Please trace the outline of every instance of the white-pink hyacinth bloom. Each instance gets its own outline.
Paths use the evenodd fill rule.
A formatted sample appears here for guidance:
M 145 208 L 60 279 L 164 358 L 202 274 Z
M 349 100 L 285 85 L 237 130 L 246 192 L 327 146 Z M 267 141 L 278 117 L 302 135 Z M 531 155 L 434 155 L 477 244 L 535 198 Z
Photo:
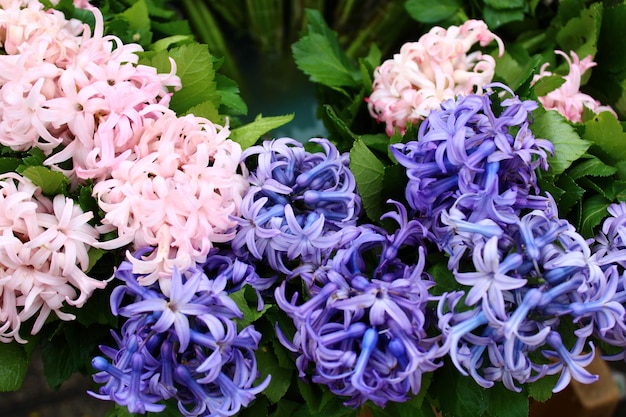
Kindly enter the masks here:
M 67 20 L 62 13 L 53 9 L 47 10 L 37 1 L 2 0 L 0 12 L 0 41 L 4 54 L 0 54 L 0 143 L 20 152 L 33 147 L 41 148 L 48 157 L 46 164 L 60 171 L 59 164 L 70 159 L 74 168 L 65 173 L 72 178 L 102 180 L 123 160 L 127 158 L 134 147 L 145 118 L 152 117 L 157 113 L 143 111 L 155 105 L 167 108 L 171 95 L 170 89 L 181 88 L 180 80 L 175 74 L 176 68 L 174 60 L 169 74 L 160 74 L 152 67 L 138 64 L 138 53 L 143 50 L 139 44 L 123 44 L 118 37 L 103 34 L 103 18 L 101 12 L 84 1 L 75 1 L 76 5 L 85 7 L 93 13 L 95 21 L 94 30 L 77 20 Z M 52 154 L 62 144 L 65 149 Z
M 595 113 L 599 113 L 603 111 L 608 111 L 617 116 L 611 107 L 602 105 L 599 101 L 588 95 L 580 91 L 581 79 L 584 73 L 588 70 L 597 65 L 590 54 L 581 61 L 575 51 L 570 52 L 571 57 L 564 52 L 556 49 L 555 53 L 564 57 L 568 64 L 569 68 L 569 73 L 562 77 L 566 80 L 561 86 L 543 96 L 538 97 L 539 100 L 547 110 L 556 110 L 566 118 L 573 122 L 581 122 L 585 106 Z M 547 70 L 549 63 L 545 63 L 541 68 L 539 73 L 533 78 L 533 83 L 537 82 L 541 78 L 553 75 L 553 73 Z
M 170 110 L 156 120 L 146 123 L 135 150 L 136 159 L 123 160 L 111 173 L 111 178 L 97 183 L 93 190 L 100 207 L 105 213 L 103 220 L 104 230 L 117 230 L 117 239 L 101 243 L 100 248 L 111 249 L 131 243 L 134 250 L 149 247 L 156 248 L 146 257 L 136 259 L 129 255 L 135 273 L 146 274 L 141 283 L 148 285 L 163 277 L 171 277 L 173 265 L 184 271 L 196 262 L 203 262 L 214 243 L 229 241 L 234 237 L 235 222 L 230 217 L 239 215 L 242 198 L 248 183 L 240 165 L 241 147 L 229 138 L 229 128 L 216 125 L 205 119 L 190 115 L 179 117 Z M 168 280 L 159 281 L 165 292 L 168 287 Z
M 489 55 L 484 54 L 479 51 L 469 52 L 476 43 L 483 47 L 496 40 L 501 56 L 504 51 L 504 46 L 500 38 L 490 31 L 484 22 L 479 20 L 469 20 L 460 26 L 451 26 L 447 29 L 440 27 L 434 27 L 416 42 L 405 43 L 393 58 L 383 62 L 374 72 L 373 91 L 367 100 L 370 113 L 377 121 L 385 122 L 387 134 L 391 136 L 397 128 L 403 134 L 409 124 L 414 124 L 425 118 L 432 109 L 439 108 L 441 103 L 460 94 L 482 93 L 482 87 L 492 81 L 495 69 L 495 60 Z
M 0 175 L 0 342 L 15 341 L 26 343 L 20 334 L 21 323 L 37 315 L 30 333 L 36 335 L 52 312 L 61 320 L 72 320 L 74 316 L 61 310 L 65 304 L 82 307 L 94 290 L 104 288 L 107 283 L 88 277 L 85 272 L 89 266 L 88 250 L 98 244 L 99 232 L 87 222 L 93 217 L 91 212 L 85 213 L 70 199 L 58 194 L 51 200 L 41 194 L 39 189 L 29 180 L 14 173 Z

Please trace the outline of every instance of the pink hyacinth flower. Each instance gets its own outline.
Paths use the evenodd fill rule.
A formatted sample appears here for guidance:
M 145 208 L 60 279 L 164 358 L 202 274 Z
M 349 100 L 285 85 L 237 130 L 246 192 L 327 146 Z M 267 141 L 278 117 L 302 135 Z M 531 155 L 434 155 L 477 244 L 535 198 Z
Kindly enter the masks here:
M 0 175 L 0 342 L 16 341 L 27 343 L 20 335 L 21 323 L 36 316 L 30 334 L 37 334 L 52 312 L 61 320 L 73 320 L 74 316 L 62 310 L 66 303 L 81 308 L 95 290 L 104 288 L 107 283 L 88 277 L 85 272 L 89 267 L 88 250 L 97 244 L 99 233 L 88 223 L 93 217 L 92 212 L 84 213 L 71 199 L 58 195 L 52 200 L 40 194 L 40 190 L 30 181 L 14 173 Z
M 495 69 L 495 59 L 478 51 L 469 53 L 471 48 L 478 42 L 483 47 L 496 40 L 501 56 L 504 51 L 504 46 L 500 38 L 487 29 L 486 24 L 479 20 L 469 20 L 461 26 L 451 26 L 447 29 L 434 27 L 416 42 L 405 43 L 394 57 L 382 63 L 374 72 L 373 91 L 367 100 L 370 113 L 376 120 L 385 123 L 387 135 L 391 136 L 397 128 L 403 134 L 409 124 L 414 124 L 425 118 L 432 109 L 439 108 L 441 103 L 460 94 L 481 93 L 483 86 L 492 81 Z
M 566 118 L 573 122 L 581 122 L 585 106 L 595 113 L 599 113 L 603 111 L 608 111 L 617 116 L 614 110 L 609 106 L 605 106 L 587 94 L 580 92 L 581 78 L 586 71 L 597 65 L 592 59 L 590 55 L 581 60 L 574 51 L 570 51 L 571 57 L 559 49 L 554 52 L 564 57 L 568 64 L 569 68 L 569 73 L 562 77 L 566 80 L 561 86 L 543 96 L 538 97 L 539 100 L 547 110 L 556 110 Z M 541 78 L 553 75 L 553 73 L 547 70 L 549 63 L 545 63 L 541 68 L 540 73 L 534 77 L 533 83 L 536 83 Z
M 102 248 L 111 249 L 130 244 L 134 250 L 146 247 L 155 248 L 151 253 L 138 259 L 129 254 L 135 273 L 147 274 L 140 280 L 143 285 L 150 285 L 158 280 L 167 293 L 174 265 L 183 271 L 198 262 L 204 261 L 214 243 L 230 241 L 234 236 L 235 223 L 230 217 L 239 215 L 242 197 L 248 185 L 245 175 L 240 172 L 241 147 L 228 138 L 230 130 L 193 115 L 178 117 L 171 110 L 158 119 L 146 124 L 135 149 L 135 158 L 121 162 L 111 173 L 111 178 L 95 184 L 93 191 L 101 209 L 105 212 L 102 231 L 115 229 L 118 235 L 116 239 L 100 244 Z

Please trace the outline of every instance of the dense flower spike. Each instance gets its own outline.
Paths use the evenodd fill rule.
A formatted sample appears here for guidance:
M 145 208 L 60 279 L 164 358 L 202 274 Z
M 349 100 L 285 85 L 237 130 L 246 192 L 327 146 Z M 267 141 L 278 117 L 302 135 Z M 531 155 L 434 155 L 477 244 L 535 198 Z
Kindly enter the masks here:
M 310 140 L 322 147 L 323 152 L 309 153 L 300 142 L 287 138 L 281 138 L 248 148 L 242 156 L 249 164 L 254 159 L 256 164 L 249 177 L 251 186 L 243 200 L 241 208 L 241 218 L 236 219 L 240 227 L 232 243 L 235 253 L 245 257 L 249 253 L 254 259 L 267 261 L 272 268 L 283 273 L 290 273 L 294 263 L 321 262 L 322 257 L 332 248 L 340 245 L 342 241 L 349 239 L 360 212 L 360 198 L 356 192 L 356 182 L 348 167 L 348 154 L 340 154 L 334 145 L 324 138 Z
M 195 264 L 204 262 L 210 249 L 218 242 L 227 242 L 235 236 L 235 222 L 230 217 L 239 215 L 243 197 L 248 185 L 244 173 L 240 172 L 241 147 L 228 138 L 230 130 L 193 115 L 178 117 L 171 111 L 166 111 L 158 119 L 147 122 L 137 140 L 138 158 L 124 161 L 110 173 L 111 178 L 97 183 L 92 190 L 105 214 L 102 230 L 117 230 L 118 238 L 100 245 L 108 249 L 117 248 L 129 243 L 135 248 L 151 246 L 156 249 L 142 258 L 131 257 L 136 272 L 143 275 L 140 281 L 147 286 L 160 279 L 163 291 L 168 291 L 168 282 L 174 267 L 185 270 Z
M 593 356 L 593 345 L 586 343 L 594 330 L 610 339 L 622 334 L 619 322 L 623 322 L 624 310 L 622 305 L 611 300 L 621 300 L 612 263 L 624 257 L 613 243 L 623 210 L 612 208 L 615 219 L 607 221 L 602 246 L 593 254 L 587 241 L 565 220 L 559 219 L 555 201 L 548 195 L 539 194 L 535 171 L 539 168 L 547 169 L 547 153 L 552 151 L 552 145 L 544 140 L 534 138 L 530 129 L 531 112 L 538 104 L 513 97 L 502 99 L 496 115 L 490 92 L 485 96 L 469 95 L 443 104 L 441 110 L 433 110 L 420 126 L 417 141 L 397 145 L 392 149 L 400 163 L 406 167 L 409 180 L 406 192 L 407 200 L 429 229 L 425 235 L 448 255 L 448 265 L 460 289 L 443 295 L 439 301 L 437 326 L 443 335 L 443 346 L 460 372 L 471 375 L 481 386 L 491 387 L 495 381 L 502 381 L 509 390 L 520 391 L 520 385 L 534 381 L 546 375 L 560 373 L 560 378 L 553 391 L 561 391 L 572 378 L 584 383 L 593 382 L 596 377 L 583 370 Z
M 549 92 L 544 96 L 540 96 L 539 100 L 546 109 L 550 110 L 554 109 L 572 122 L 581 122 L 583 112 L 585 107 L 596 113 L 608 111 L 616 115 L 613 109 L 609 106 L 604 106 L 597 100 L 587 94 L 580 92 L 581 79 L 585 72 L 597 65 L 590 55 L 581 60 L 575 52 L 571 50 L 569 57 L 564 51 L 556 50 L 555 53 L 562 56 L 568 64 L 569 68 L 569 73 L 563 77 L 565 81 L 563 84 L 554 90 Z M 534 77 L 533 82 L 534 83 L 543 78 L 554 74 L 547 70 L 549 63 L 545 63 L 541 68 L 540 72 Z
M 409 124 L 414 124 L 424 119 L 432 109 L 438 109 L 442 102 L 455 97 L 459 94 L 482 93 L 484 86 L 494 80 L 495 60 L 489 55 L 477 51 L 469 53 L 472 46 L 477 43 L 484 47 L 495 40 L 498 44 L 500 56 L 504 53 L 504 46 L 500 38 L 488 30 L 484 22 L 477 20 L 469 20 L 460 26 L 451 26 L 447 29 L 435 27 L 421 37 L 418 42 L 405 43 L 399 52 L 393 58 L 384 62 L 374 72 L 373 92 L 368 99 L 368 106 L 371 116 L 385 123 L 387 135 L 391 136 L 397 128 L 403 134 Z
M 425 231 L 419 222 L 407 219 L 404 207 L 397 203 L 398 212 L 390 212 L 387 216 L 396 220 L 400 225 L 392 236 L 372 226 L 358 227 L 359 234 L 319 267 L 314 265 L 298 270 L 307 284 L 306 302 L 297 306 L 298 294 L 288 298 L 285 281 L 276 291 L 277 304 L 293 319 L 296 330 L 293 340 L 289 340 L 277 329 L 284 345 L 299 355 L 296 362 L 301 376 L 305 376 L 310 362 L 314 367 L 313 382 L 327 385 L 332 392 L 347 398 L 346 405 L 357 406 L 369 400 L 383 407 L 388 401 L 405 402 L 410 394 L 417 394 L 420 390 L 423 373 L 432 371 L 440 365 L 437 360 L 442 354 L 436 338 L 432 339 L 426 334 L 427 320 L 426 304 L 431 300 L 428 289 L 434 284 L 424 272 L 425 253 L 421 244 Z M 409 265 L 397 258 L 398 248 L 414 244 L 413 260 Z M 374 255 L 379 263 L 372 271 L 369 266 Z
M 97 8 L 88 6 L 95 19 L 95 28 L 92 34 L 89 26 L 76 20 L 66 20 L 62 12 L 53 9 L 45 10 L 43 5 L 37 1 L 6 1 L 0 12 L 0 41 L 5 53 L 0 58 L 0 144 L 20 151 L 35 147 L 42 149 L 49 158 L 45 163 L 60 170 L 59 164 L 72 158 L 73 168 L 66 173 L 72 177 L 102 179 L 125 158 L 135 146 L 146 119 L 154 119 L 159 113 L 153 113 L 153 108 L 166 109 L 171 95 L 168 88 L 180 88 L 180 79 L 174 75 L 176 68 L 173 60 L 171 73 L 166 75 L 157 73 L 155 68 L 137 64 L 137 53 L 143 50 L 138 44 L 124 44 L 115 36 L 103 34 L 103 16 Z M 62 145 L 65 149 L 55 154 L 51 152 Z
M 52 312 L 61 320 L 73 320 L 74 316 L 61 310 L 65 304 L 82 307 L 94 290 L 104 288 L 107 283 L 88 277 L 85 273 L 89 267 L 88 250 L 98 244 L 99 233 L 88 223 L 93 217 L 92 212 L 85 213 L 70 199 L 58 194 L 52 200 L 42 195 L 39 189 L 29 180 L 16 174 L 7 173 L 0 176 L 0 341 L 8 342 L 14 339 L 22 344 L 27 342 L 19 334 L 21 323 L 37 315 L 31 333 L 38 333 Z
M 226 268 L 226 258 L 222 257 L 219 262 L 194 266 L 183 272 L 174 267 L 171 279 L 170 296 L 165 296 L 157 284 L 145 286 L 140 283 L 143 275 L 133 273 L 133 265 L 126 261 L 121 264 L 115 275 L 125 283 L 115 288 L 111 297 L 111 308 L 113 313 L 127 318 L 119 334 L 113 333 L 117 346 L 101 346 L 104 356 L 93 358 L 92 365 L 99 372 L 94 375 L 94 380 L 102 385 L 97 393 L 90 393 L 97 398 L 113 401 L 128 408 L 131 413 L 159 412 L 165 408 L 161 401 L 174 397 L 182 414 L 191 417 L 212 415 L 231 416 L 250 403 L 269 383 L 269 376 L 255 386 L 258 375 L 255 354 L 261 336 L 251 325 L 238 331 L 235 319 L 243 317 L 241 312 L 226 290 L 234 277 L 232 261 Z
M 406 191 L 407 201 L 433 231 L 442 244 L 446 244 L 443 239 L 447 229 L 440 227 L 442 222 L 448 222 L 453 229 L 464 227 L 459 222 L 509 224 L 514 222 L 520 209 L 542 205 L 547 208 L 548 200 L 534 195 L 538 190 L 535 169 L 547 169 L 547 154 L 553 152 L 553 145 L 548 141 L 534 137 L 529 127 L 531 111 L 537 108 L 537 103 L 529 100 L 523 102 L 509 91 L 512 96 L 501 101 L 502 112 L 496 116 L 493 109 L 493 88 L 503 86 L 494 84 L 484 96 L 473 94 L 443 103 L 440 110 L 433 111 L 420 126 L 418 140 L 392 146 L 392 151 L 400 163 L 407 168 L 409 182 Z M 487 233 L 494 233 L 491 228 L 482 228 Z

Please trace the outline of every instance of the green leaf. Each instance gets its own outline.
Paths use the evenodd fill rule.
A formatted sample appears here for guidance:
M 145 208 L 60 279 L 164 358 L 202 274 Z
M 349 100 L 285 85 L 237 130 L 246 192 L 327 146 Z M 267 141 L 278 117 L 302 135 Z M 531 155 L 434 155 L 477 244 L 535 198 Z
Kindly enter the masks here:
M 341 117 L 337 114 L 332 106 L 328 104 L 324 104 L 322 108 L 324 112 L 325 119 L 324 120 L 327 127 L 338 148 L 343 151 L 342 144 L 346 144 L 352 145 L 358 138 L 347 124 L 345 118 Z
M 147 6 L 145 0 L 136 0 L 132 5 L 120 14 L 122 16 L 128 20 L 130 29 L 135 32 L 134 41 L 144 45 L 150 44 L 152 36 L 151 31 L 151 23 Z M 136 39 L 139 35 L 140 39 Z
M 430 392 L 436 393 L 438 397 L 441 410 L 444 417 L 471 417 L 482 416 L 485 412 L 489 403 L 489 391 L 481 387 L 469 376 L 461 375 L 455 367 L 450 363 L 446 362 L 443 367 L 436 371 Z
M 587 199 L 583 202 L 582 211 L 581 225 L 580 229 L 581 233 L 584 237 L 592 237 L 594 234 L 594 228 L 599 225 L 608 214 L 607 209 L 610 204 L 603 196 L 596 195 Z
M 29 362 L 27 353 L 22 345 L 18 344 L 17 342 L 5 343 L 0 343 L 0 392 L 17 391 L 21 386 L 26 374 L 28 368 Z
M 327 25 L 319 11 L 308 9 L 307 18 L 309 22 L 308 33 L 291 46 L 295 62 L 298 68 L 310 77 L 311 81 L 335 88 L 344 87 L 357 87 L 359 83 L 359 70 L 349 59 L 339 45 L 336 34 Z
M 535 94 L 539 97 L 544 96 L 558 88 L 564 84 L 565 80 L 562 76 L 558 75 L 551 75 L 539 79 L 533 87 Z
M 69 179 L 63 174 L 59 172 L 50 170 L 49 168 L 42 166 L 30 166 L 23 170 L 21 174 L 31 180 L 35 185 L 40 187 L 44 195 L 53 196 L 63 193 L 66 187 L 69 183 Z
M 157 68 L 159 72 L 170 72 L 169 56 L 175 60 L 177 68 L 176 74 L 181 78 L 182 88 L 174 93 L 169 106 L 178 113 L 183 114 L 191 108 L 206 101 L 210 101 L 218 108 L 220 103 L 220 97 L 217 91 L 213 61 L 206 45 L 194 43 L 177 47 L 170 50 L 169 54 L 164 51 L 152 56 L 149 64 Z
M 264 379 L 267 375 L 271 375 L 271 380 L 269 385 L 263 392 L 270 402 L 277 403 L 284 396 L 291 385 L 291 378 L 294 370 L 284 368 L 280 366 L 274 352 L 267 348 L 267 346 L 261 346 L 256 353 L 257 362 L 261 376 Z
M 68 323 L 63 322 L 59 324 L 59 328 L 56 334 L 51 338 L 42 340 L 42 356 L 44 367 L 44 375 L 50 387 L 56 389 L 72 375 L 79 370 L 91 369 L 90 362 L 92 357 L 97 348 L 98 342 L 103 338 L 107 336 L 109 326 L 92 325 L 86 329 L 76 322 Z
M 240 144 L 243 149 L 245 149 L 253 145 L 265 134 L 273 130 L 290 122 L 294 118 L 294 113 L 286 115 L 280 116 L 264 117 L 260 114 L 256 117 L 254 121 L 243 126 L 241 126 L 231 130 L 230 138 Z
M 46 158 L 45 154 L 38 148 L 32 148 L 27 152 L 29 156 L 23 158 L 22 163 L 23 161 L 23 166 L 18 168 L 17 170 L 20 174 L 25 167 L 34 166 L 38 166 L 42 165 Z
M 591 142 L 601 150 L 605 160 L 615 163 L 626 160 L 626 134 L 618 120 L 610 112 L 602 112 L 584 124 L 585 128 L 582 137 Z
M 350 152 L 350 167 L 356 180 L 358 190 L 361 196 L 364 209 L 369 218 L 377 221 L 384 212 L 384 201 L 381 201 L 385 171 L 385 166 L 372 152 L 365 144 L 362 140 L 356 140 Z
M 507 389 L 502 383 L 497 383 L 489 389 L 489 405 L 487 411 L 488 414 L 493 417 L 527 417 L 529 412 L 529 402 L 527 396 Z
M 524 0 L 484 0 L 485 4 L 490 7 L 497 10 L 516 9 L 520 9 L 524 7 Z
M 230 298 L 232 298 L 235 302 L 241 311 L 243 315 L 243 319 L 241 321 L 243 326 L 246 326 L 254 322 L 264 315 L 265 313 L 271 306 L 270 304 L 265 304 L 264 309 L 259 312 L 256 307 L 257 303 L 256 300 L 253 302 L 254 306 L 252 309 L 250 306 L 250 302 L 247 298 L 245 292 L 252 287 L 245 286 L 245 287 L 237 291 L 230 294 Z
M 151 45 L 150 49 L 157 52 L 164 51 L 176 45 L 184 43 L 190 43 L 194 40 L 192 35 L 173 35 L 168 37 L 160 39 L 156 41 Z
M 548 400 L 552 397 L 552 391 L 554 387 L 555 387 L 559 377 L 559 373 L 555 375 L 547 375 L 543 377 L 536 381 L 532 382 L 528 384 L 528 392 L 530 397 L 539 402 L 544 402 Z
M 626 42 L 616 42 L 615 39 L 621 39 L 624 33 L 624 23 L 626 20 L 626 3 L 623 2 L 620 4 L 604 8 L 601 28 L 598 46 L 598 54 L 596 57 L 599 67 L 603 68 L 612 73 L 620 73 L 626 70 Z
M 224 118 L 220 115 L 218 110 L 212 101 L 208 100 L 192 107 L 185 112 L 185 114 L 192 114 L 199 117 L 205 118 L 209 120 L 214 123 L 222 125 L 224 124 Z
M 562 173 L 575 161 L 585 154 L 591 143 L 581 139 L 569 122 L 561 115 L 553 109 L 544 113 L 540 113 L 536 115 L 535 122 L 531 127 L 535 137 L 546 139 L 552 142 L 554 146 L 554 155 L 548 158 L 549 166 L 548 176 L 554 176 Z
M 434 23 L 442 21 L 451 17 L 461 9 L 462 3 L 458 0 L 409 0 L 405 2 L 405 7 L 410 16 L 419 22 L 426 23 Z
M 585 160 L 569 168 L 567 172 L 571 178 L 575 180 L 584 176 L 605 177 L 613 175 L 617 172 L 617 168 L 606 164 L 596 157 L 591 155 L 589 155 Z
M 18 158 L 4 157 L 0 157 L 0 174 L 2 174 L 15 171 L 20 164 L 22 164 L 22 160 Z
M 585 192 L 585 189 L 580 187 L 567 173 L 562 173 L 554 184 L 564 192 L 558 202 L 559 215 L 566 216 L 570 211 L 581 199 Z
M 602 4 L 597 2 L 590 5 L 588 9 L 581 10 L 580 16 L 569 20 L 565 26 L 557 33 L 556 40 L 560 49 L 564 51 L 575 51 L 581 59 L 589 55 L 595 56 L 597 49 L 597 45 L 602 19 Z
M 496 9 L 486 5 L 483 9 L 483 17 L 486 24 L 492 29 L 497 28 L 507 23 L 518 21 L 522 21 L 524 18 L 524 13 L 522 8 L 510 9 Z
M 241 97 L 239 88 L 236 82 L 227 77 L 217 73 L 215 79 L 217 84 L 217 88 L 221 98 L 221 105 L 226 108 L 228 115 L 246 115 L 248 111 L 247 105 L 246 104 Z

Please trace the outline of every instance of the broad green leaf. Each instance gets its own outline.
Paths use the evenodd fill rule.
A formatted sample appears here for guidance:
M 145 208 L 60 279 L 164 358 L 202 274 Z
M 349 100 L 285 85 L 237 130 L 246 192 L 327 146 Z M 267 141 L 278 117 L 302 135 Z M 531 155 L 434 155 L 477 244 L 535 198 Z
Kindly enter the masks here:
M 191 108 L 206 101 L 211 101 L 217 108 L 221 102 L 217 89 L 212 59 L 207 46 L 199 44 L 190 44 L 171 49 L 169 53 L 159 53 L 152 57 L 150 65 L 154 66 L 161 72 L 170 72 L 170 64 L 168 54 L 176 63 L 177 69 L 176 74 L 181 78 L 182 88 L 174 93 L 169 106 L 178 113 L 183 114 Z
M 16 342 L 10 343 L 0 343 L 0 392 L 17 391 L 21 386 L 27 371 L 29 363 L 27 352 L 25 351 L 24 347 Z
M 189 43 L 193 41 L 193 35 L 173 35 L 168 37 L 160 39 L 156 41 L 152 44 L 150 49 L 157 52 L 164 51 L 178 44 Z
M 50 387 L 56 389 L 72 375 L 80 370 L 91 369 L 90 362 L 93 355 L 97 350 L 97 345 L 102 339 L 107 337 L 109 326 L 90 325 L 87 329 L 75 322 L 70 323 L 60 323 L 57 333 L 51 338 L 42 340 L 42 356 L 44 368 L 44 375 Z
M 528 384 L 528 392 L 530 397 L 539 402 L 544 402 L 548 400 L 552 397 L 552 391 L 558 381 L 559 375 L 547 375 L 543 377 L 538 380 Z
M 603 68 L 612 73 L 620 73 L 626 70 L 626 42 L 615 40 L 623 38 L 624 32 L 624 23 L 626 20 L 626 3 L 619 4 L 605 7 L 603 13 L 602 22 L 598 46 L 598 54 L 596 58 L 599 67 Z
M 253 145 L 265 134 L 273 130 L 290 122 L 293 118 L 295 114 L 290 114 L 281 116 L 263 117 L 259 114 L 254 121 L 231 130 L 230 138 L 240 144 L 243 149 L 245 149 Z
M 246 406 L 241 408 L 239 412 L 235 415 L 238 417 L 252 417 L 267 416 L 268 414 L 269 403 L 265 398 L 261 397 L 257 397 L 252 403 Z M 178 411 L 177 415 L 171 417 L 181 417 L 180 411 Z M 159 415 L 154 417 L 160 417 Z
M 220 115 L 218 110 L 212 101 L 208 100 L 192 107 L 185 112 L 185 114 L 192 114 L 199 117 L 205 118 L 216 124 L 223 125 L 224 123 L 224 118 Z
M 310 23 L 307 34 L 291 46 L 295 62 L 299 69 L 309 76 L 311 81 L 331 87 L 358 87 L 360 75 L 357 67 L 348 58 L 339 45 L 336 34 L 329 29 L 320 12 L 316 10 L 307 10 L 307 18 Z
M 230 296 L 235 302 L 241 311 L 243 315 L 243 319 L 241 321 L 243 326 L 246 326 L 254 322 L 258 319 L 264 315 L 264 314 L 270 306 L 269 304 L 265 304 L 264 309 L 260 311 L 257 310 L 256 305 L 256 301 L 254 301 L 254 307 L 250 307 L 250 303 L 248 299 L 246 299 L 245 292 L 248 287 L 246 286 L 238 291 L 231 293 Z
M 319 411 L 322 406 L 321 404 L 323 393 L 321 386 L 316 384 L 311 383 L 307 381 L 303 381 L 301 378 L 297 378 L 296 382 L 300 393 L 305 402 L 305 403 L 310 414 L 308 415 L 315 415 Z
M 558 75 L 552 75 L 545 77 L 541 78 L 534 84 L 533 88 L 537 96 L 540 97 L 544 96 L 560 87 L 560 86 L 564 84 L 565 80 L 562 76 Z
M 561 197 L 558 201 L 559 214 L 563 216 L 567 215 L 570 211 L 581 199 L 585 192 L 585 190 L 578 185 L 566 172 L 560 175 L 555 183 L 556 187 L 564 191 Z
M 589 55 L 595 56 L 597 49 L 597 45 L 602 19 L 602 11 L 603 5 L 597 2 L 592 4 L 588 8 L 581 10 L 580 16 L 569 20 L 565 26 L 557 33 L 556 40 L 560 49 L 564 51 L 575 51 L 581 59 Z
M 610 202 L 603 197 L 598 195 L 596 195 L 584 200 L 582 208 L 582 215 L 580 229 L 581 234 L 585 237 L 592 237 L 594 234 L 594 228 L 599 225 L 608 214 L 607 209 L 610 204 Z
M 613 199 L 618 202 L 621 202 L 626 201 L 626 181 L 621 180 L 617 180 L 613 182 L 612 189 Z
M 435 296 L 456 290 L 460 288 L 460 284 L 456 281 L 452 272 L 447 265 L 447 259 L 443 257 L 437 256 L 437 262 L 430 262 L 431 265 L 427 272 L 432 276 L 435 283 L 435 285 L 429 292 Z
M 358 190 L 361 197 L 364 209 L 369 218 L 376 220 L 380 218 L 384 211 L 384 201 L 381 201 L 385 171 L 385 166 L 372 152 L 365 144 L 362 140 L 357 140 L 354 144 L 350 152 L 350 167 L 356 180 Z
M 297 401 L 293 401 L 283 398 L 277 405 L 276 411 L 269 417 L 293 417 L 295 412 L 302 404 Z
M 16 170 L 21 173 L 25 167 L 34 166 L 38 166 L 42 165 L 46 158 L 45 154 L 38 148 L 31 148 L 28 152 L 28 156 L 23 158 L 22 163 L 23 161 L 23 165 Z
M 147 31 L 149 32 L 151 28 L 151 24 L 147 5 L 145 0 L 135 0 L 132 5 L 122 12 L 121 15 L 125 17 L 128 21 L 133 29 L 140 31 Z
M 22 160 L 18 158 L 4 157 L 0 157 L 0 174 L 2 174 L 15 171 L 20 164 L 22 164 Z
M 331 105 L 325 104 L 322 107 L 325 113 L 325 123 L 335 142 L 338 147 L 341 151 L 346 143 L 350 146 L 358 139 L 358 136 L 354 134 L 346 122 L 345 118 L 339 116 Z
M 59 172 L 50 170 L 49 168 L 42 166 L 30 166 L 22 171 L 22 175 L 32 181 L 35 185 L 40 187 L 44 195 L 53 196 L 63 193 L 66 187 L 69 183 L 69 179 L 63 174 Z
M 431 385 L 431 392 L 437 393 L 441 410 L 444 417 L 470 417 L 483 416 L 489 403 L 489 391 L 481 387 L 469 376 L 461 375 L 455 367 L 450 363 L 446 362 L 443 367 L 436 371 L 433 382 Z
M 217 73 L 215 79 L 217 84 L 217 88 L 221 98 L 221 105 L 226 108 L 229 115 L 246 115 L 248 111 L 247 105 L 246 104 L 241 97 L 239 88 L 236 82 L 227 77 Z
M 603 197 L 608 200 L 613 200 L 612 188 L 613 178 L 598 178 L 582 177 L 577 180 L 577 184 L 584 189 L 587 196 L 593 195 L 594 193 L 599 195 Z
M 270 402 L 277 403 L 284 396 L 291 385 L 293 370 L 281 367 L 278 363 L 276 356 L 273 351 L 267 348 L 267 346 L 261 346 L 256 353 L 257 362 L 261 376 L 264 380 L 267 375 L 271 375 L 271 380 L 269 385 L 263 392 Z
M 405 7 L 410 16 L 419 22 L 426 23 L 434 23 L 442 21 L 451 17 L 461 9 L 463 3 L 459 0 L 409 0 L 405 2 Z
M 617 119 L 609 112 L 602 112 L 589 121 L 584 124 L 585 128 L 582 137 L 601 149 L 602 153 L 609 161 L 616 162 L 626 160 L 626 134 L 623 130 L 621 125 Z
M 490 7 L 497 10 L 520 9 L 524 7 L 525 0 L 484 0 L 485 4 Z
M 536 115 L 535 122 L 531 127 L 535 137 L 546 139 L 552 142 L 554 146 L 554 155 L 548 158 L 549 166 L 548 176 L 554 176 L 562 173 L 575 161 L 585 154 L 591 143 L 581 139 L 569 122 L 561 115 L 553 110 L 545 112 L 541 112 Z
M 584 176 L 605 177 L 613 175 L 617 172 L 617 168 L 606 164 L 596 157 L 591 155 L 570 168 L 567 172 L 570 177 L 575 180 Z
M 521 21 L 524 19 L 524 12 L 522 8 L 508 9 L 496 9 L 486 5 L 483 9 L 483 17 L 489 28 L 494 29 L 499 27 L 507 23 Z
M 527 417 L 529 412 L 529 401 L 527 396 L 507 389 L 502 383 L 496 383 L 493 387 L 489 388 L 489 402 L 487 412 L 491 417 Z
M 368 95 L 371 94 L 372 89 L 373 75 L 376 68 L 380 63 L 382 58 L 380 49 L 376 45 L 375 43 L 372 43 L 369 50 L 368 55 L 364 58 L 359 59 L 359 63 L 361 72 L 362 84 L 368 89 L 364 92 Z

